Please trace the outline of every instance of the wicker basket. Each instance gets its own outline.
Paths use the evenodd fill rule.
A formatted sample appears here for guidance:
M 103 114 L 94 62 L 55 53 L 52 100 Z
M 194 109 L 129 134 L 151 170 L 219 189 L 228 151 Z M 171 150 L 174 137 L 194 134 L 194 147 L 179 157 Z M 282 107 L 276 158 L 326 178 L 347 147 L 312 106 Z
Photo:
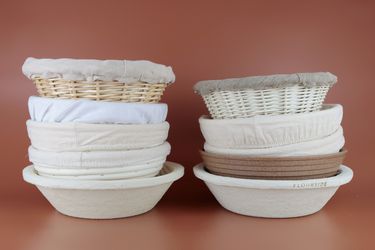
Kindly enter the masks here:
M 269 179 L 286 179 L 290 180 L 297 179 L 309 179 L 330 177 L 336 174 L 345 157 L 347 150 L 343 149 L 340 152 L 331 154 L 310 156 L 284 157 L 250 157 L 216 154 L 202 151 L 200 152 L 206 168 L 210 172 L 218 175 L 229 176 L 240 178 Z
M 331 86 L 337 82 L 337 77 L 329 72 L 317 72 L 313 73 L 304 73 L 282 74 L 259 76 L 253 76 L 241 78 L 235 78 L 219 80 L 207 80 L 198 82 L 194 87 L 195 91 L 202 96 L 213 119 L 223 119 L 246 118 L 258 115 L 275 115 L 304 113 L 316 111 L 320 110 L 324 101 L 326 95 Z
M 139 102 L 144 103 L 157 103 L 159 102 L 164 91 L 168 84 L 164 83 L 152 84 L 140 82 L 132 83 L 124 83 L 113 81 L 98 81 L 92 82 L 67 80 L 61 79 L 54 79 L 34 78 L 32 79 L 36 86 L 39 95 L 43 97 L 69 99 L 82 98 L 94 100 L 109 101 L 130 102 L 135 103 Z
M 330 87 L 326 86 L 306 87 L 302 85 L 295 85 L 282 88 L 278 88 L 259 90 L 250 89 L 240 90 L 235 90 L 215 91 L 203 96 L 203 98 L 212 118 L 219 119 L 248 118 L 257 115 L 271 115 L 290 114 L 311 112 L 320 110 L 324 101 L 326 95 Z

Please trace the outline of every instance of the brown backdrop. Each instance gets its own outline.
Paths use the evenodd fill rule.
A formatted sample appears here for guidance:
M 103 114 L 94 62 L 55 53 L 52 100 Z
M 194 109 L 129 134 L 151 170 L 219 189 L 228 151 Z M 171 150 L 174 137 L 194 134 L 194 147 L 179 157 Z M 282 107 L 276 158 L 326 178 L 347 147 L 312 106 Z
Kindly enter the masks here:
M 175 84 L 168 88 L 162 100 L 169 105 L 168 121 L 171 125 L 169 140 L 172 145 L 172 153 L 169 159 L 183 164 L 186 168 L 186 176 L 172 187 L 165 199 L 170 200 L 209 200 L 213 199 L 203 184 L 193 178 L 192 167 L 200 161 L 198 151 L 204 143 L 196 119 L 207 111 L 200 97 L 193 93 L 192 86 L 199 80 L 253 75 L 315 71 L 329 71 L 337 75 L 339 80 L 327 97 L 326 103 L 340 103 L 345 107 L 343 124 L 349 152 L 346 162 L 355 172 L 354 180 L 340 192 L 343 200 L 346 194 L 372 194 L 375 171 L 374 161 L 375 139 L 373 128 L 375 121 L 374 102 L 375 14 L 375 1 L 217 1 L 147 1 L 143 0 L 125 1 L 100 0 L 80 1 L 14 1 L 1 2 L 0 11 L 0 87 L 1 141 L 0 146 L 1 166 L 0 199 L 42 199 L 36 189 L 22 181 L 21 170 L 28 164 L 27 155 L 28 140 L 25 125 L 27 117 L 27 97 L 37 94 L 33 84 L 22 75 L 21 67 L 26 57 L 55 58 L 63 57 L 109 59 L 147 59 L 172 66 L 177 77 Z

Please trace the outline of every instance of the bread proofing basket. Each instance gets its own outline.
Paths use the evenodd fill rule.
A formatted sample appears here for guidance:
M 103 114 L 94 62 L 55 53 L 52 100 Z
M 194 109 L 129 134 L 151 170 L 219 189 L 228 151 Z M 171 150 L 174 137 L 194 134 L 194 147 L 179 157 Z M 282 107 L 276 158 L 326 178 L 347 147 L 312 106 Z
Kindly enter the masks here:
M 154 177 L 139 179 L 113 180 L 100 181 L 90 180 L 78 180 L 50 178 L 38 175 L 33 166 L 26 167 L 23 171 L 23 178 L 27 182 L 37 186 L 37 187 L 56 210 L 65 215 L 82 218 L 97 219 L 107 219 L 128 217 L 144 213 L 152 209 L 158 202 L 174 181 L 175 181 L 183 176 L 184 170 L 182 166 L 178 164 L 167 161 L 158 176 Z
M 94 100 L 129 102 L 156 103 L 160 101 L 162 95 L 167 85 L 173 83 L 175 78 L 172 68 L 159 64 L 148 61 L 107 60 L 67 59 L 42 59 L 28 58 L 25 62 L 22 68 L 24 74 L 35 83 L 40 96 L 54 98 L 82 98 Z
M 297 217 L 312 214 L 321 210 L 324 206 L 335 193 L 340 186 L 349 183 L 353 176 L 352 170 L 345 166 L 341 166 L 338 174 L 332 177 L 327 178 L 304 180 L 259 180 L 225 177 L 211 174 L 205 170 L 202 163 L 194 167 L 194 173 L 196 177 L 204 181 L 219 203 L 226 209 L 235 213 L 250 216 L 273 218 L 282 218 Z
M 347 152 L 345 149 L 339 152 L 334 154 L 310 156 L 288 157 L 244 157 L 239 156 L 214 154 L 202 151 L 201 152 L 205 167 L 210 173 L 223 176 L 227 176 L 239 178 L 261 179 L 268 180 L 298 180 L 330 177 L 336 175 L 339 168 L 342 163 Z
M 336 76 L 327 72 L 318 72 L 316 73 L 306 73 L 282 74 L 229 79 L 200 81 L 194 86 L 194 90 L 202 96 L 213 120 L 214 119 L 223 119 L 246 118 L 258 115 L 272 115 L 285 114 L 304 113 L 316 111 L 321 109 L 322 104 L 329 89 L 337 80 Z

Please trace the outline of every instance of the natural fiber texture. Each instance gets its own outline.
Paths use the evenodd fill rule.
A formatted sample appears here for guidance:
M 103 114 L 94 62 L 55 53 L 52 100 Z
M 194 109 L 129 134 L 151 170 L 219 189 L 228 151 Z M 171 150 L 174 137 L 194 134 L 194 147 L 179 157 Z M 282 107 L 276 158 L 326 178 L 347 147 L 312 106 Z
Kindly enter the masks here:
M 332 134 L 339 129 L 343 114 L 343 109 L 341 105 L 335 104 L 333 105 L 323 105 L 322 110 L 309 113 L 278 115 L 271 116 L 267 115 L 248 118 L 230 119 L 211 119 L 206 116 L 202 116 L 199 120 L 201 131 L 207 143 L 212 146 L 222 148 L 243 149 L 266 148 L 286 145 L 308 141 L 318 139 Z
M 258 115 L 276 115 L 302 113 L 312 112 L 320 110 L 323 102 L 330 87 L 326 85 L 322 86 L 306 87 L 302 85 L 296 85 L 277 88 L 261 90 L 248 89 L 238 90 L 229 90 L 215 91 L 203 96 L 203 98 L 212 118 L 217 119 L 225 119 L 246 118 Z
M 316 179 L 327 178 L 335 176 L 339 173 L 336 171 L 324 174 L 311 175 L 307 176 L 292 176 L 294 177 L 286 176 L 287 177 L 282 176 L 278 176 L 274 177 L 270 176 L 245 176 L 241 175 L 231 174 L 220 173 L 213 171 L 207 169 L 208 172 L 216 175 L 226 177 L 230 177 L 242 179 L 246 179 L 265 180 L 310 180 Z
M 112 102 L 95 101 L 83 99 L 63 99 L 39 97 L 31 96 L 28 103 L 30 116 L 31 120 L 38 122 L 49 123 L 65 123 L 72 122 L 96 124 L 154 124 L 163 123 L 166 119 L 168 107 L 167 104 L 161 103 L 155 103 L 151 104 L 147 103 L 134 103 Z
M 300 86 L 309 87 L 326 86 L 330 87 L 337 82 L 337 77 L 329 72 L 318 72 L 314 73 L 305 73 L 285 74 L 281 74 L 261 76 L 256 76 L 241 78 L 236 78 L 220 80 L 212 80 L 200 81 L 194 86 L 194 90 L 201 95 L 206 95 L 216 91 L 233 91 L 250 89 L 257 90 L 263 90 L 268 89 L 281 88 L 298 85 Z
M 245 178 L 251 178 L 255 177 L 269 179 L 267 178 L 276 179 L 279 177 L 283 179 L 292 179 L 296 176 L 299 180 L 303 178 L 308 179 L 317 176 L 333 176 L 338 170 L 343 161 L 347 151 L 345 150 L 335 154 L 295 157 L 246 157 L 214 154 L 201 151 L 201 153 L 205 166 L 210 172 L 221 175 L 229 176 L 233 176 Z
M 66 151 L 107 151 L 120 150 L 137 149 L 153 147 L 163 144 L 168 137 L 169 123 L 165 122 L 160 124 L 144 124 L 136 125 L 114 124 L 96 124 L 74 123 L 45 123 L 28 120 L 26 124 L 30 140 L 33 147 L 45 151 L 63 152 Z
M 302 156 L 321 155 L 326 154 L 337 153 L 343 147 L 345 143 L 345 139 L 343 135 L 343 130 L 340 125 L 339 129 L 332 134 L 328 136 L 321 138 L 309 141 L 286 145 L 274 147 L 265 148 L 249 149 L 237 149 L 221 148 L 212 146 L 206 143 L 204 145 L 204 149 L 208 152 L 217 154 L 221 154 L 243 156 L 285 156 Z
M 92 82 L 73 80 L 66 80 L 58 78 L 47 79 L 38 77 L 32 79 L 36 86 L 39 95 L 43 97 L 72 99 L 81 98 L 90 99 L 88 100 L 105 101 L 132 102 L 135 103 L 139 102 L 144 103 L 158 103 L 160 100 L 167 85 L 166 83 L 149 84 L 144 82 L 124 83 L 112 81 L 96 81 Z
M 67 58 L 57 59 L 38 59 L 30 57 L 26 59 L 22 67 L 23 73 L 30 79 L 38 78 L 49 79 L 58 79 L 88 82 L 92 83 L 96 81 L 129 83 L 142 82 L 150 84 L 163 83 L 173 83 L 175 79 L 175 76 L 171 68 L 163 65 L 144 60 L 130 61 L 132 60 L 104 60 L 82 59 L 71 59 Z

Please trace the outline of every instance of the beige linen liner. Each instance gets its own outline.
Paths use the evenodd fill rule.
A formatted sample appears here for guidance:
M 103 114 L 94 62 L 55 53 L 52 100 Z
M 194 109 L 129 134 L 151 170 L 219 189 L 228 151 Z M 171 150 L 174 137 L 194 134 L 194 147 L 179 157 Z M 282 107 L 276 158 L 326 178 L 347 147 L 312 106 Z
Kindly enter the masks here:
M 100 168 L 113 168 L 130 166 L 147 164 L 148 162 L 152 162 L 162 157 L 166 158 L 169 154 L 171 148 L 169 143 L 166 142 L 161 145 L 155 147 L 135 150 L 109 151 L 96 151 L 74 152 L 49 152 L 36 149 L 32 146 L 29 147 L 29 160 L 35 165 L 43 167 L 77 169 Z
M 212 146 L 222 148 L 244 149 L 261 148 L 280 146 L 302 142 L 318 139 L 332 134 L 339 129 L 343 114 L 343 109 L 341 105 L 337 104 L 323 105 L 322 110 L 309 113 L 290 114 L 269 116 L 269 115 L 250 117 L 252 118 L 226 119 L 211 119 L 206 116 L 202 116 L 199 120 L 201 131 L 207 143 Z
M 150 169 L 150 168 L 137 171 L 128 172 L 110 173 L 94 175 L 95 174 L 89 175 L 53 175 L 48 173 L 37 171 L 38 175 L 51 178 L 67 179 L 74 180 L 122 180 L 126 179 L 143 178 L 152 177 L 156 176 L 159 172 L 161 168 L 160 165 L 159 167 L 152 169 Z M 161 166 L 163 165 L 162 163 Z
M 327 86 L 331 86 L 337 82 L 337 77 L 329 72 L 318 72 L 314 73 L 304 73 L 284 74 L 280 74 L 260 76 L 255 76 L 240 78 L 235 78 L 219 80 L 210 80 L 200 81 L 194 86 L 194 90 L 201 95 L 206 95 L 214 91 L 242 90 L 245 89 L 256 89 L 256 90 L 272 88 L 279 88 L 297 85 L 302 85 L 306 87 Z
M 345 139 L 343 135 L 343 130 L 341 125 L 338 130 L 332 134 L 323 138 L 318 139 L 309 141 L 286 145 L 281 146 L 264 148 L 252 149 L 235 149 L 221 148 L 212 146 L 207 143 L 204 144 L 204 149 L 206 152 L 220 154 L 234 155 L 251 156 L 300 156 L 319 155 L 335 153 L 339 152 L 343 147 L 345 143 Z
M 30 79 L 39 78 L 49 79 L 56 78 L 67 80 L 75 80 L 91 82 L 100 81 L 115 81 L 123 83 L 128 83 L 141 82 L 153 84 L 162 83 L 172 83 L 176 79 L 171 67 L 155 63 L 145 60 L 137 60 L 133 61 L 129 60 L 107 60 L 85 59 L 73 59 L 69 58 L 51 59 L 40 59 L 29 57 L 25 61 L 22 67 L 23 74 Z
M 274 178 L 279 177 L 291 177 L 298 176 L 302 178 L 304 176 L 326 175 L 337 171 L 342 163 L 347 152 L 346 150 L 342 150 L 341 152 L 334 154 L 312 156 L 290 157 L 249 157 L 213 154 L 201 151 L 201 154 L 205 165 L 208 170 L 217 174 L 233 175 L 247 177 L 252 177 L 256 176 L 261 177 L 270 177 Z
M 120 150 L 137 149 L 153 147 L 163 144 L 168 137 L 169 123 L 165 122 L 158 124 L 144 124 L 138 125 L 128 124 L 97 124 L 75 123 L 44 123 L 28 120 L 26 124 L 30 140 L 33 147 L 40 150 L 57 152 L 68 151 L 94 151 L 105 150 L 103 151 Z

